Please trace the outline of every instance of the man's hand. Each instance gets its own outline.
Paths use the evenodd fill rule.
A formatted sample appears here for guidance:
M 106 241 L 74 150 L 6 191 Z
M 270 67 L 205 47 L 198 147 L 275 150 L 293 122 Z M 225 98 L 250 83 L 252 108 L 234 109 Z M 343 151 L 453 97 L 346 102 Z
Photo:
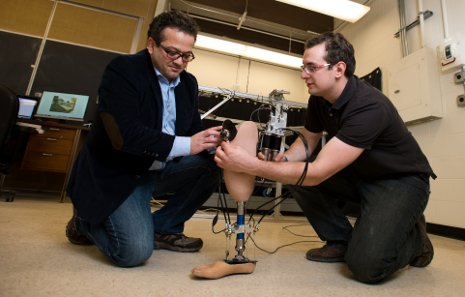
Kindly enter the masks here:
M 284 156 L 284 152 L 279 152 L 275 157 L 273 161 L 278 162 L 286 162 L 289 160 Z M 266 161 L 268 160 L 265 160 L 265 157 L 262 152 L 259 152 L 258 154 L 258 158 L 261 160 Z
M 232 144 L 229 142 L 224 141 L 217 149 L 214 159 L 218 166 L 224 169 L 236 172 L 245 172 L 254 175 L 254 169 L 258 164 L 259 160 L 256 156 L 251 156 L 246 150 L 241 147 L 237 145 Z
M 287 162 L 288 160 L 286 156 L 285 157 L 284 152 L 279 152 L 281 153 L 278 153 L 275 157 L 273 161 L 278 162 Z
M 191 137 L 191 154 L 194 155 L 199 153 L 207 149 L 213 148 L 218 146 L 221 140 L 220 137 L 220 131 L 222 128 L 222 126 L 216 126 L 199 132 Z

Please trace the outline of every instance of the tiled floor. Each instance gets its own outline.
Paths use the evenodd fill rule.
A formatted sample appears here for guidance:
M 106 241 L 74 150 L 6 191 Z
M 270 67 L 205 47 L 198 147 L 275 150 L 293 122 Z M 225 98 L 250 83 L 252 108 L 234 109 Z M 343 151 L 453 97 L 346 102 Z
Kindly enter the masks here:
M 224 258 L 227 244 L 224 232 L 216 235 L 211 232 L 212 218 L 211 213 L 199 213 L 186 225 L 186 234 L 204 238 L 204 248 L 198 253 L 177 253 L 166 251 L 155 251 L 149 261 L 143 266 L 129 269 L 118 268 L 108 263 L 93 246 L 85 247 L 72 245 L 65 238 L 64 227 L 72 212 L 71 203 L 58 203 L 56 199 L 18 197 L 13 203 L 0 202 L 0 296 L 42 297 L 59 296 L 73 297 L 92 296 L 122 296 L 126 297 L 147 296 L 309 296 L 367 296 L 388 297 L 439 296 L 465 296 L 465 242 L 431 235 L 436 255 L 431 265 L 423 269 L 407 267 L 386 282 L 378 285 L 367 285 L 354 281 L 344 263 L 326 264 L 307 261 L 304 256 L 308 248 L 320 246 L 319 242 L 308 242 L 295 244 L 279 249 L 275 254 L 268 254 L 255 247 L 251 241 L 247 245 L 246 253 L 249 258 L 258 260 L 255 272 L 249 275 L 236 275 L 217 280 L 199 280 L 191 277 L 190 272 L 193 267 L 203 263 L 210 263 Z M 283 217 L 278 220 L 271 218 L 264 220 L 255 236 L 255 241 L 261 248 L 271 251 L 280 246 L 299 241 L 318 241 L 308 224 L 302 217 Z M 217 230 L 224 227 L 224 221 L 220 220 L 216 226 Z M 230 243 L 233 250 L 235 240 Z

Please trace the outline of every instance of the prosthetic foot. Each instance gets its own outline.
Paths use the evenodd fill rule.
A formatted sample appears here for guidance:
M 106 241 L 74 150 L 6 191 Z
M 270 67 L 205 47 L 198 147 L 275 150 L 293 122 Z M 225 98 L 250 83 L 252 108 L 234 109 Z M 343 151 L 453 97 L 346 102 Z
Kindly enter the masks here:
M 206 264 L 200 265 L 196 267 L 192 270 L 192 275 L 199 278 L 212 279 L 217 279 L 222 278 L 226 276 L 237 274 L 249 274 L 253 272 L 256 266 L 255 262 L 232 264 L 227 263 L 224 261 L 217 261 L 210 264 Z
M 245 225 L 245 203 L 250 197 L 253 191 L 255 183 L 255 176 L 224 170 L 224 180 L 229 193 L 233 199 L 237 202 L 237 222 L 233 230 L 231 227 L 230 233 L 236 233 L 236 244 L 235 249 L 237 254 L 234 258 L 223 261 L 219 261 L 209 264 L 199 265 L 192 270 L 192 275 L 199 278 L 216 279 L 235 274 L 249 274 L 253 272 L 256 265 L 256 261 L 252 261 L 244 256 L 245 244 L 245 233 L 248 232 Z M 231 122 L 225 122 L 223 126 L 225 138 L 233 143 L 241 146 L 245 149 L 252 155 L 256 156 L 256 145 L 258 137 L 258 132 L 255 123 L 251 122 L 243 122 L 239 127 L 236 134 L 235 128 Z

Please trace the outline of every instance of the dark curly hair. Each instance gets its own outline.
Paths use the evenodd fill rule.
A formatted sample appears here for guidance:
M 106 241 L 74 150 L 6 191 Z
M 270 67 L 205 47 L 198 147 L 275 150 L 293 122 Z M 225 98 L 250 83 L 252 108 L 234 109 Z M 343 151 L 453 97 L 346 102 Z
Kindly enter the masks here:
M 163 39 L 163 37 L 161 31 L 167 27 L 180 29 L 179 30 L 193 36 L 195 41 L 199 30 L 199 27 L 195 20 L 188 15 L 180 11 L 173 10 L 173 11 L 164 12 L 155 17 L 152 21 L 149 27 L 148 34 L 147 32 L 148 37 L 153 38 L 158 47 Z
M 349 78 L 354 75 L 356 64 L 354 53 L 354 49 L 352 45 L 342 34 L 338 33 L 330 32 L 326 32 L 314 38 L 310 39 L 306 42 L 305 49 L 308 49 L 325 42 L 325 48 L 327 53 L 325 59 L 329 63 L 333 65 L 341 61 L 346 64 L 345 76 Z

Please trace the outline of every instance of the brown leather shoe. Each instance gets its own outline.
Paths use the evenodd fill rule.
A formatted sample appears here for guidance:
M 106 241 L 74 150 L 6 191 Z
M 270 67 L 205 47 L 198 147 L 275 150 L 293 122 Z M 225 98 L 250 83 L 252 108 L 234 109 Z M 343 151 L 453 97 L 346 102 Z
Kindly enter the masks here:
M 423 246 L 422 250 L 418 256 L 413 259 L 410 263 L 410 266 L 416 267 L 420 268 L 428 266 L 431 262 L 434 256 L 434 249 L 432 244 L 427 234 L 426 229 L 426 225 L 425 216 L 423 215 L 417 220 L 417 224 L 421 233 L 421 236 L 423 240 Z
M 343 244 L 337 243 L 330 243 L 332 244 L 327 244 L 320 248 L 310 249 L 306 254 L 306 259 L 313 261 L 331 263 L 340 262 L 344 262 L 344 259 L 347 248 L 347 246 Z
M 202 247 L 203 243 L 202 239 L 198 238 L 187 237 L 183 234 L 160 234 L 156 233 L 154 240 L 154 249 L 164 249 L 181 252 L 195 252 L 199 251 Z
M 71 243 L 78 245 L 93 245 L 93 242 L 87 238 L 84 234 L 80 233 L 78 229 L 76 219 L 77 221 L 77 217 L 74 210 L 73 216 L 67 224 L 66 229 L 66 236 Z

